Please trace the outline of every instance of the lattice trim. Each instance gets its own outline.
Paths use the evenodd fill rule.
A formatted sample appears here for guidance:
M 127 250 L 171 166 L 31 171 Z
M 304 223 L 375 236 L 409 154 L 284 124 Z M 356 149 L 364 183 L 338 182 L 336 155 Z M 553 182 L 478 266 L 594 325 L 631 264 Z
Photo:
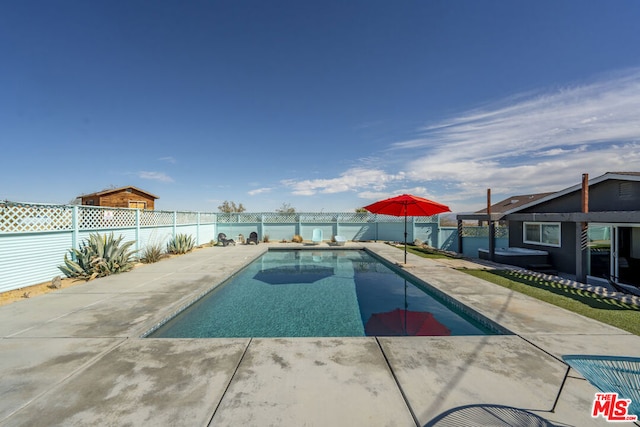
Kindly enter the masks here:
M 200 216 L 200 222 L 201 224 L 208 223 L 215 223 L 217 220 L 217 215 L 213 213 L 201 213 Z
M 140 212 L 140 226 L 164 226 L 173 225 L 174 217 L 173 212 L 167 211 L 156 211 L 144 210 Z
M 88 229 L 109 228 L 123 228 L 136 226 L 136 209 L 114 208 L 92 207 L 80 206 L 78 214 L 79 218 L 79 229 L 84 230 Z
M 0 202 L 0 232 L 36 232 L 57 231 L 72 230 L 72 208 L 67 206 L 42 205 L 7 202 Z
M 176 224 L 180 225 L 191 224 L 197 224 L 198 220 L 198 216 L 197 213 L 193 212 L 177 212 L 176 217 Z
M 485 226 L 486 227 L 473 227 L 463 226 L 462 231 L 462 237 L 489 237 L 489 228 Z M 495 238 L 507 238 L 509 234 L 508 227 L 495 227 Z

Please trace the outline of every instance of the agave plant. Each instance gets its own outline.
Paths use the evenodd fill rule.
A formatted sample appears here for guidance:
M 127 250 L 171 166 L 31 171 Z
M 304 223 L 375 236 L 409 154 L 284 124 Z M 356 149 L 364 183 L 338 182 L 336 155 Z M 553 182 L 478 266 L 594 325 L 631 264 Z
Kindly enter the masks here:
M 157 262 L 166 256 L 162 243 L 153 243 L 148 245 L 141 251 L 141 255 L 140 260 L 144 263 L 153 263 Z
M 136 252 L 128 249 L 136 242 L 132 241 L 121 244 L 124 237 L 121 235 L 116 238 L 113 233 L 102 235 L 97 233 L 89 235 L 88 240 L 82 242 L 79 249 L 70 249 L 71 259 L 65 253 L 64 260 L 64 265 L 57 267 L 68 277 L 72 277 L 90 280 L 96 278 L 127 271 L 133 268 L 135 263 L 133 257 Z
M 181 234 L 177 234 L 172 240 L 168 242 L 167 247 L 167 252 L 175 254 L 185 254 L 191 251 L 194 247 L 195 243 L 195 239 L 191 235 Z

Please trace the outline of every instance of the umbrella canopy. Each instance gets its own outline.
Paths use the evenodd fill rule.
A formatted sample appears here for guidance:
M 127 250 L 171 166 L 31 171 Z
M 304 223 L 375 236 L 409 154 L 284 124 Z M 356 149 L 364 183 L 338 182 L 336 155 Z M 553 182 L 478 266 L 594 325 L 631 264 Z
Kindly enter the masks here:
M 368 211 L 373 213 L 384 214 L 395 216 L 430 216 L 445 212 L 450 212 L 450 208 L 443 204 L 424 198 L 408 194 L 404 194 L 379 201 L 364 207 Z
M 451 335 L 451 331 L 445 326 L 435 319 L 432 313 L 426 312 L 402 310 L 403 309 L 395 309 L 394 311 L 373 314 L 366 323 L 365 328 L 365 332 L 367 336 L 447 336 Z
M 379 201 L 364 207 L 368 211 L 372 213 L 396 216 L 405 216 L 405 221 L 404 242 L 405 246 L 404 261 L 406 265 L 406 249 L 407 241 L 406 220 L 407 216 L 430 216 L 446 212 L 450 212 L 450 207 L 431 200 L 408 194 L 401 195 Z

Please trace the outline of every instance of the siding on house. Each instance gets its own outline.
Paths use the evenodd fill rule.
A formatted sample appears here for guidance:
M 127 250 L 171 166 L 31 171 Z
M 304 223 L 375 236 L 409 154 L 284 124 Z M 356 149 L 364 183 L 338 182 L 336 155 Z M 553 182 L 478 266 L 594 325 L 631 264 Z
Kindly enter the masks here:
M 608 180 L 590 186 L 589 191 L 589 211 L 594 212 L 617 211 L 640 211 L 640 182 L 634 181 L 612 180 Z M 581 212 L 581 191 L 575 191 L 562 197 L 559 197 L 519 211 L 518 213 L 556 213 Z

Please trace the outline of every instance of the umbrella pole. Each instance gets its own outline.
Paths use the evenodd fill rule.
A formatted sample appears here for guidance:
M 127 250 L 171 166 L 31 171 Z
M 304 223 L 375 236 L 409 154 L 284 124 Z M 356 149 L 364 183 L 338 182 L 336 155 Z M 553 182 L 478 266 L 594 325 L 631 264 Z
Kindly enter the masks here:
M 404 264 L 408 263 L 407 262 L 407 208 L 405 203 L 404 208 L 405 213 L 404 224 Z
M 407 282 L 405 278 L 404 283 L 404 300 L 405 298 L 404 307 L 404 329 L 405 337 L 407 334 L 407 318 L 406 320 L 408 306 L 407 301 Z

